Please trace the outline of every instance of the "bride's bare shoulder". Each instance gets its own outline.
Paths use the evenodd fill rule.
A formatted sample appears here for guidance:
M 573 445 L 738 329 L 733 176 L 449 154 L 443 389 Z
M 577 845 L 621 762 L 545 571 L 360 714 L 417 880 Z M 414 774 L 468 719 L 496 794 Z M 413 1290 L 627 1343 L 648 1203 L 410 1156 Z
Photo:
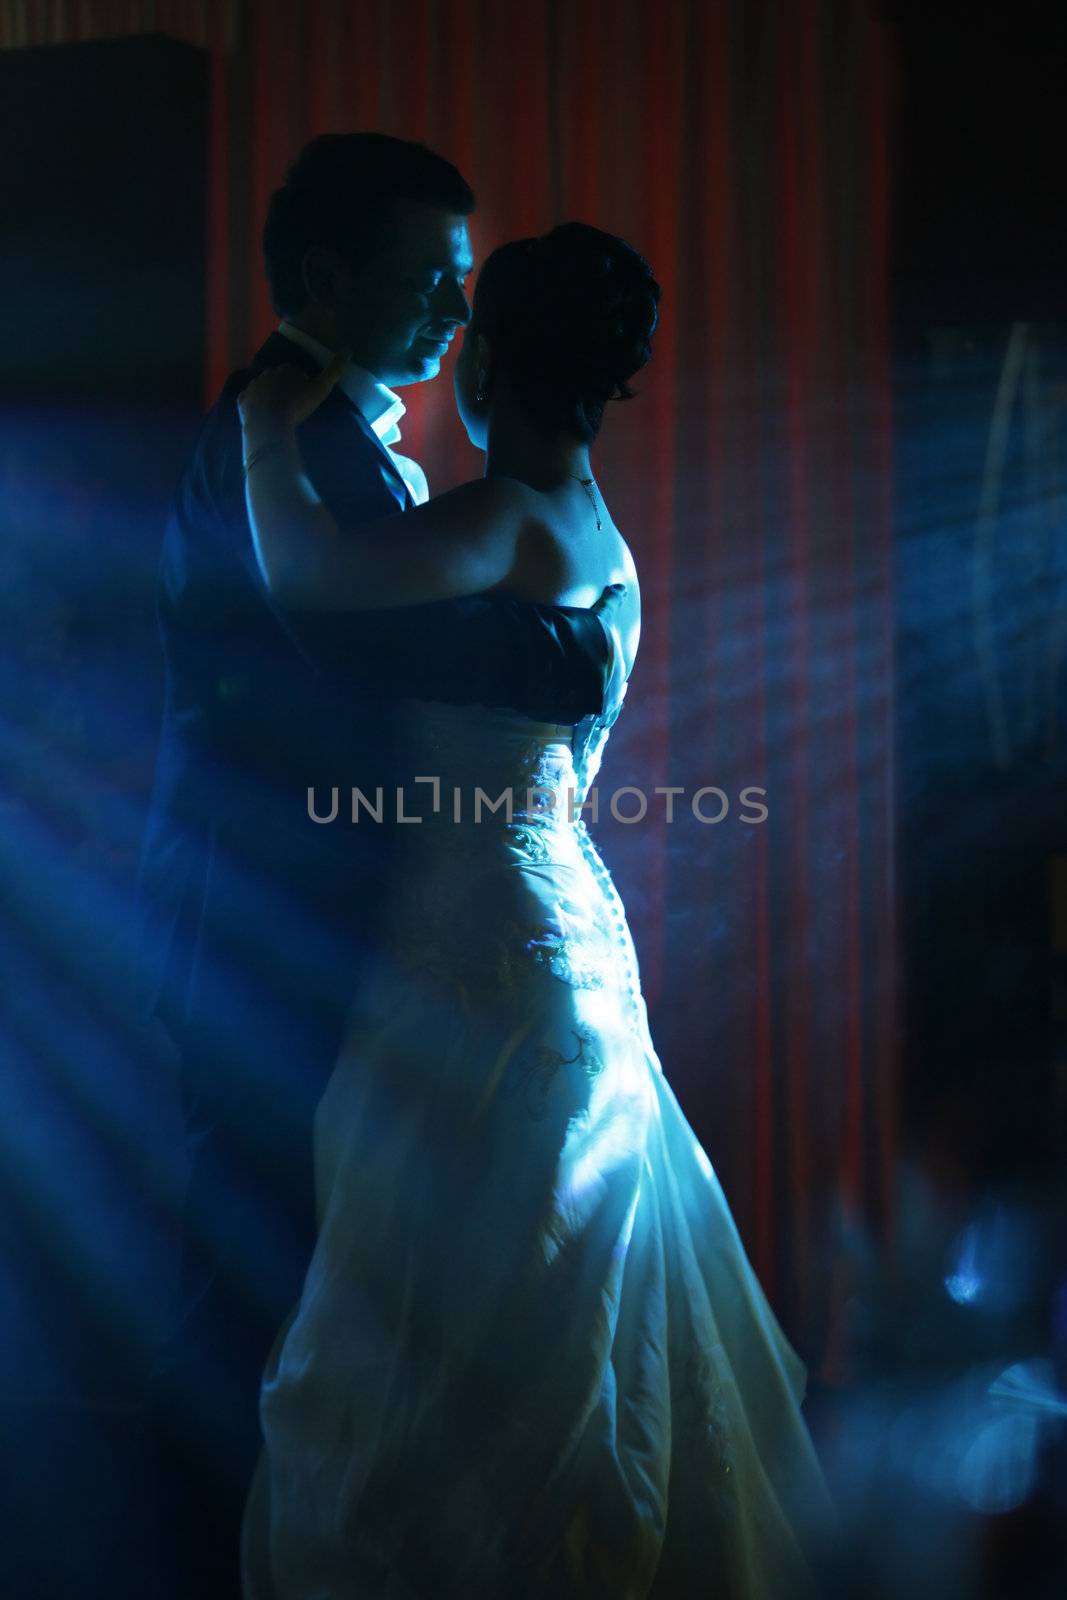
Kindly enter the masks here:
M 485 478 L 469 481 L 436 496 L 404 515 L 406 524 L 435 538 L 454 537 L 466 542 L 491 535 L 518 534 L 528 518 L 528 504 L 521 491 L 526 487 L 502 478 Z

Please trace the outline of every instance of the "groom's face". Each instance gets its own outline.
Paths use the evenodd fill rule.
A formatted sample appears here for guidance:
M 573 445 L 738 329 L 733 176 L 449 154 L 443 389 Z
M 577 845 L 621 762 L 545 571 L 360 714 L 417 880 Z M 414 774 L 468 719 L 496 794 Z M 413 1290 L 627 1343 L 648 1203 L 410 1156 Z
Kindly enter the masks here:
M 341 276 L 335 306 L 337 344 L 350 347 L 355 361 L 391 387 L 435 378 L 454 334 L 469 321 L 470 309 L 463 285 L 474 267 L 466 218 L 422 202 L 400 201 L 393 204 L 382 228 L 381 247 L 358 271 Z

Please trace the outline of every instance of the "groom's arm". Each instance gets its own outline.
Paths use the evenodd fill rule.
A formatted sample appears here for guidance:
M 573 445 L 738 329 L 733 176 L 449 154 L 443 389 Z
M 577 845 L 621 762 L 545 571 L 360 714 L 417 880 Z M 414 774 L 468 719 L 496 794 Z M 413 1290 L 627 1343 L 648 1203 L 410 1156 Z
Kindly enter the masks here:
M 318 617 L 315 640 L 322 664 L 337 684 L 383 696 L 509 707 L 540 721 L 573 723 L 602 711 L 612 654 L 605 629 L 617 624 L 622 607 L 622 594 L 608 590 L 591 609 L 526 602 L 502 593 L 469 596 L 447 603 L 362 614 L 359 618 Z

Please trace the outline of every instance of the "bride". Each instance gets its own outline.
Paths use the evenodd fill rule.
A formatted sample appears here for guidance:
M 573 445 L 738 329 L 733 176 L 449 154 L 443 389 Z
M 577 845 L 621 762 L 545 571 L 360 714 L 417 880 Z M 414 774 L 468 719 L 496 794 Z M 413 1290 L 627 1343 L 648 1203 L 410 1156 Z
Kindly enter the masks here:
M 318 1238 L 301 1297 L 277 1335 L 261 1385 L 263 1448 L 246 1508 L 242 1557 L 246 1600 L 507 1600 L 548 1596 L 609 1600 L 786 1599 L 814 1591 L 813 1563 L 834 1516 L 800 1408 L 807 1377 L 754 1276 L 717 1179 L 665 1079 L 649 1034 L 626 915 L 581 812 L 623 701 L 641 626 L 635 561 L 596 484 L 588 456 L 605 408 L 649 357 L 660 292 L 645 261 L 621 240 L 579 223 L 499 248 L 483 266 L 455 379 L 458 408 L 473 443 L 486 453 L 484 478 L 346 538 L 303 475 L 295 429 L 337 381 L 343 357 L 313 381 L 290 367 L 263 372 L 241 395 L 250 518 L 263 579 L 287 607 L 347 611 L 436 603 L 497 589 L 525 601 L 588 606 L 613 582 L 627 589 L 609 638 L 611 667 L 601 714 L 576 725 L 534 721 L 506 707 L 403 702 L 404 815 L 417 815 L 395 851 L 373 977 L 353 1000 L 344 1045 L 315 1117 Z

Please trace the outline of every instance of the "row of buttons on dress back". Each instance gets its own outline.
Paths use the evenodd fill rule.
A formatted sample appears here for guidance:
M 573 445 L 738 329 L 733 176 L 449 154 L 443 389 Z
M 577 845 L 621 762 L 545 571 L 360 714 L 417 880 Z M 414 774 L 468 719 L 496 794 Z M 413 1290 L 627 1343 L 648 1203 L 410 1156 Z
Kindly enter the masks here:
M 625 952 L 624 967 L 630 1004 L 635 1019 L 640 1025 L 640 985 L 632 957 L 632 942 L 627 931 L 624 907 L 608 870 L 594 844 L 583 817 L 578 816 L 575 829 L 580 848 L 612 909 L 618 943 Z M 572 747 L 579 791 L 584 792 L 587 786 L 586 763 L 594 732 L 608 728 L 617 720 L 625 693 L 625 685 L 610 713 L 588 716 L 575 725 L 572 740 Z
M 625 953 L 624 966 L 630 1003 L 635 1019 L 640 1021 L 640 988 L 637 971 L 632 956 L 632 941 L 627 930 L 626 919 L 622 902 L 609 871 L 603 862 L 588 832 L 584 819 L 579 819 L 576 830 L 581 850 L 612 908 L 613 917 L 617 930 L 617 941 Z

